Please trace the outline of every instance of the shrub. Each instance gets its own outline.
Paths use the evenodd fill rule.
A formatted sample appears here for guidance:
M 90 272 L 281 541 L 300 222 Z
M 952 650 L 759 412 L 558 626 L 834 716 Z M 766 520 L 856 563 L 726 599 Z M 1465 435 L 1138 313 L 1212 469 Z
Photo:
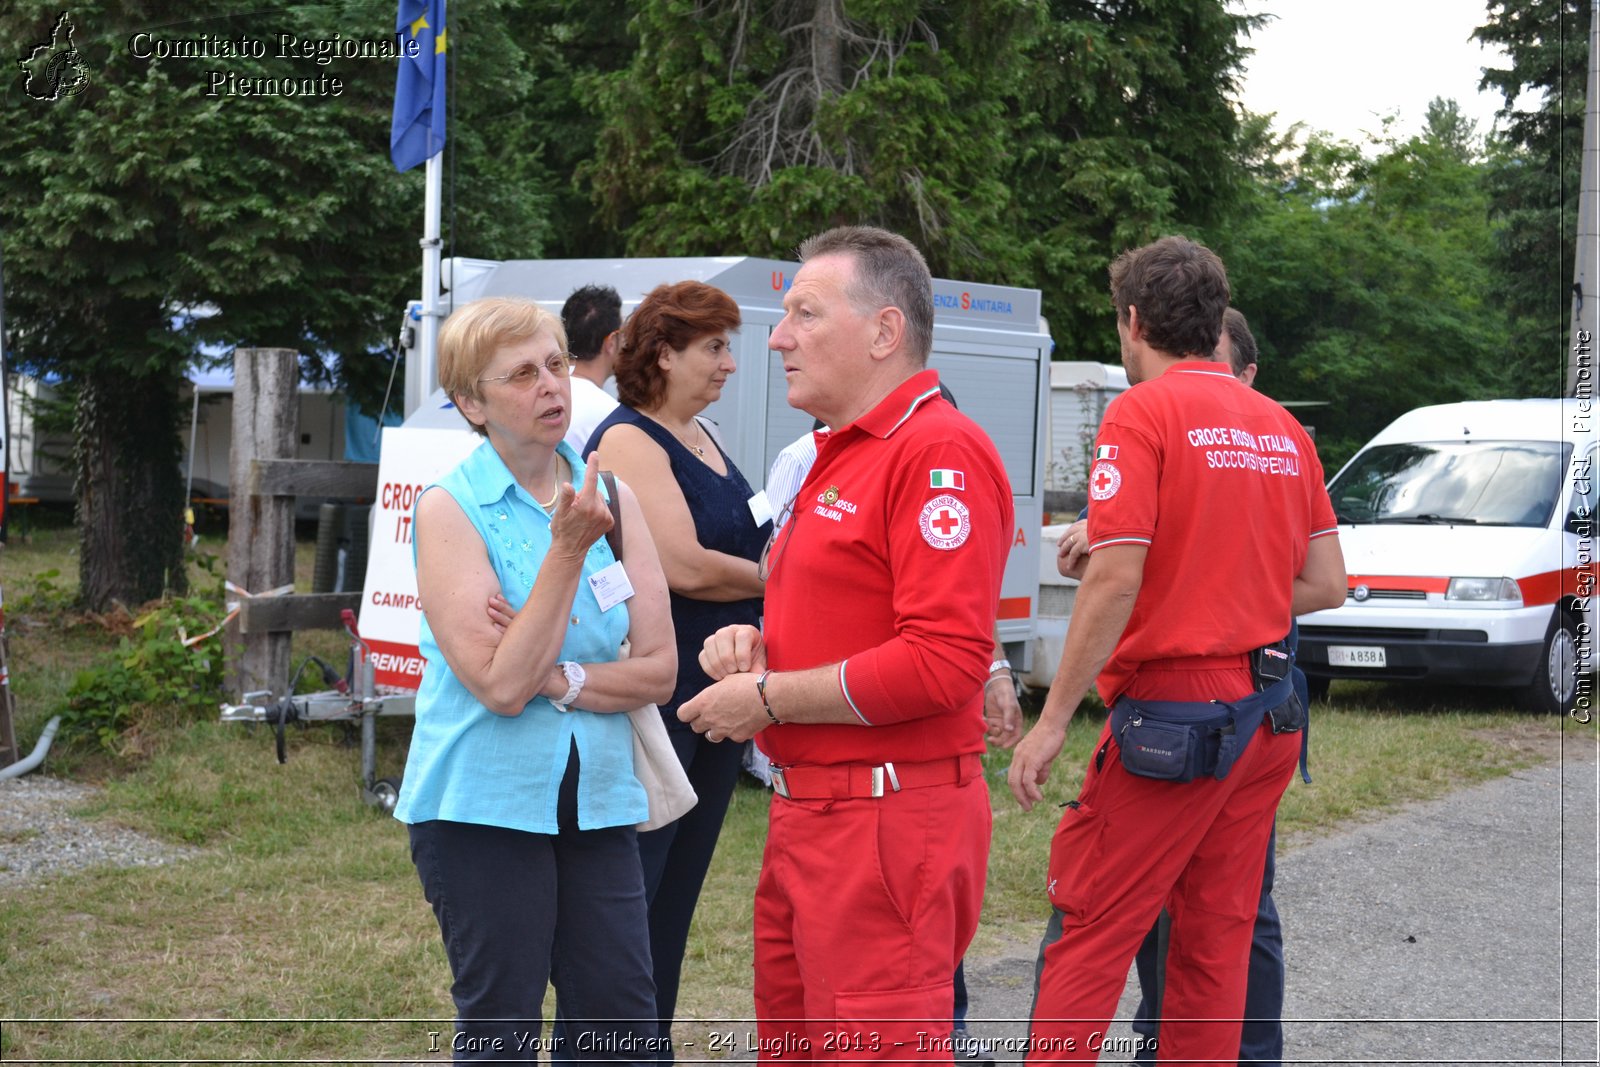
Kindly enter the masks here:
M 66 707 L 61 711 L 63 735 L 94 738 L 110 753 L 123 756 L 129 749 L 126 734 L 137 726 L 144 712 L 162 712 L 185 720 L 213 714 L 223 695 L 223 661 L 220 633 L 189 645 L 185 642 L 210 630 L 222 620 L 217 601 L 205 597 L 191 596 L 157 601 L 133 623 L 134 636 L 120 638 L 117 648 L 77 674 L 68 690 Z

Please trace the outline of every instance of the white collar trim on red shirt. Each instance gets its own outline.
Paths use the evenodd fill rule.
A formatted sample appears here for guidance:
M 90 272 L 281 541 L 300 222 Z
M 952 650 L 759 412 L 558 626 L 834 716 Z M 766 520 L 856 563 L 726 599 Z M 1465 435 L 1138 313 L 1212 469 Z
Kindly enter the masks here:
M 1230 378 L 1237 378 L 1230 369 L 1214 369 L 1202 366 L 1186 366 L 1179 364 L 1170 369 L 1184 373 L 1208 375 Z
M 884 439 L 891 436 L 897 429 L 906 422 L 921 404 L 931 398 L 939 395 L 939 388 L 937 382 L 932 388 L 912 399 L 902 416 L 883 434 Z

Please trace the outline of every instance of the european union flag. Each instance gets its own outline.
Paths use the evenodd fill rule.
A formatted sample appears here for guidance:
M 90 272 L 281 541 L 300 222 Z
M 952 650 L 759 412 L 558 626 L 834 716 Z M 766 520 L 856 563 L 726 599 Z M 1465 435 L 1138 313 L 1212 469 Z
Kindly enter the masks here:
M 446 114 L 445 104 L 447 35 L 445 26 L 446 0 L 399 0 L 396 31 L 402 52 L 399 62 L 391 136 L 391 157 L 398 171 L 403 172 L 439 153 L 444 146 Z

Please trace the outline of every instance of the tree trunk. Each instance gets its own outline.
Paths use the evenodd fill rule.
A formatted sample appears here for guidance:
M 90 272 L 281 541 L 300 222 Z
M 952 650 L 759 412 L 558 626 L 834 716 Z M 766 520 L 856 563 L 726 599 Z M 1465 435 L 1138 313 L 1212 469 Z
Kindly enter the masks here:
M 845 22 L 840 0 L 816 0 L 813 13 L 812 58 L 813 71 L 819 90 L 819 100 L 839 94 L 843 87 L 843 42 Z
M 81 377 L 75 416 L 75 448 L 77 516 L 80 538 L 80 596 L 88 609 L 103 612 L 115 601 L 134 606 L 169 592 L 181 594 L 187 591 L 182 544 L 184 493 L 180 469 L 181 447 L 178 430 L 184 418 L 179 399 L 179 378 L 173 373 L 134 378 L 125 372 L 93 369 Z

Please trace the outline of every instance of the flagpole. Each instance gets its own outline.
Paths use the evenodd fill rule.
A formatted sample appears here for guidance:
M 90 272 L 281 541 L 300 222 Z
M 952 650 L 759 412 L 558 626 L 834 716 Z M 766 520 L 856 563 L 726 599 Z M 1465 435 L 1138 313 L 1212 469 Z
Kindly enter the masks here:
M 408 417 L 437 389 L 437 342 L 440 312 L 442 181 L 442 164 L 444 152 L 440 151 L 427 159 L 425 174 L 425 207 L 424 234 L 420 243 L 422 250 L 422 306 L 419 343 L 415 351 L 415 365 L 407 365 L 404 413 Z
M 396 34 L 401 53 L 397 74 L 395 104 L 391 126 L 390 155 L 399 173 L 425 161 L 425 199 L 420 316 L 415 346 L 407 353 L 404 408 L 407 418 L 426 402 L 437 387 L 437 344 L 440 310 L 443 150 L 446 138 L 446 95 L 447 55 L 446 0 L 398 0 Z

